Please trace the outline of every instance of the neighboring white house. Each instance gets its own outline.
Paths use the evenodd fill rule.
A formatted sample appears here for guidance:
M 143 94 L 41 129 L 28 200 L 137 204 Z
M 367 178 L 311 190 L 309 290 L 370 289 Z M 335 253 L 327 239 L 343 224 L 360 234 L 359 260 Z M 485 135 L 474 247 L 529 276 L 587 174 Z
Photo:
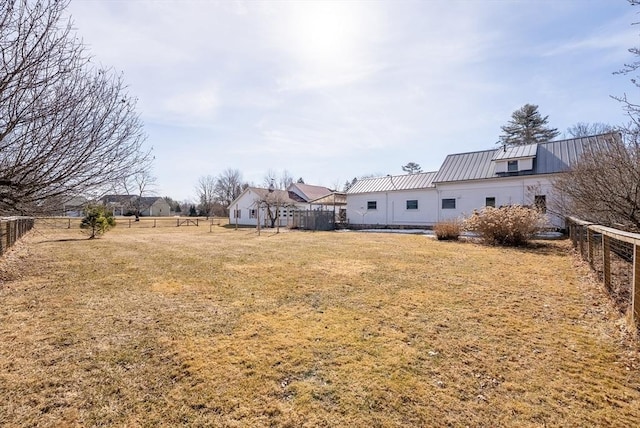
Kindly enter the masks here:
M 267 210 L 271 210 L 272 219 L 276 214 L 275 210 L 279 209 L 278 222 L 280 226 L 287 226 L 293 221 L 294 211 L 299 210 L 321 209 L 322 205 L 310 202 L 317 199 L 328 195 L 332 192 L 328 188 L 298 183 L 293 183 L 285 190 L 272 190 L 254 187 L 247 187 L 229 206 L 229 223 L 245 226 L 256 226 L 258 221 L 265 226 L 270 226 L 269 217 Z
M 617 134 L 603 134 L 594 136 L 555 141 L 544 143 L 449 155 L 445 159 L 439 171 L 432 173 L 427 173 L 359 180 L 347 192 L 347 215 L 349 223 L 357 225 L 386 226 L 431 226 L 440 221 L 463 218 L 484 207 L 516 204 L 525 205 L 536 205 L 546 212 L 547 206 L 557 197 L 553 193 L 553 179 L 566 170 L 579 159 L 583 152 L 605 147 L 609 138 L 617 138 Z M 553 226 L 564 227 L 564 218 L 549 213 L 549 220 Z

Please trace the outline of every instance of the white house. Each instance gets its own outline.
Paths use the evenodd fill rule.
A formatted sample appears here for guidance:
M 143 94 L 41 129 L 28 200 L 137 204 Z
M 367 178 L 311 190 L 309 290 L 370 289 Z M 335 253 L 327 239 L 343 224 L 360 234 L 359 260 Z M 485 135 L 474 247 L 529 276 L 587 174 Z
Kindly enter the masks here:
M 140 215 L 145 216 L 171 216 L 171 208 L 164 198 L 158 197 L 141 197 L 134 195 L 104 195 L 101 200 L 102 204 L 110 210 L 113 215 L 132 215 L 136 209 L 140 209 Z
M 448 155 L 438 172 L 359 180 L 347 192 L 347 215 L 349 223 L 356 225 L 387 226 L 431 226 L 440 221 L 466 217 L 476 210 L 484 207 L 516 204 L 525 205 L 535 205 L 546 211 L 550 202 L 558 198 L 553 193 L 553 180 L 577 161 L 584 152 L 600 149 L 612 138 L 619 138 L 618 134 L 604 134 L 594 136 L 568 139 L 536 144 Z M 552 213 L 547 213 L 552 226 L 564 227 L 564 219 Z
M 293 183 L 285 190 L 275 190 L 253 187 L 247 187 L 229 206 L 229 223 L 245 226 L 256 226 L 259 220 L 261 225 L 270 226 L 267 209 L 271 211 L 271 215 L 274 219 L 278 208 L 278 222 L 280 226 L 286 226 L 292 223 L 295 210 L 302 210 L 319 209 L 322 205 L 313 203 L 313 200 L 329 195 L 331 191 L 324 187 L 297 183 Z
M 437 213 L 436 208 L 438 201 L 437 191 L 432 182 L 437 172 L 429 172 L 406 175 L 371 178 L 359 180 L 347 191 L 347 222 L 351 224 L 386 226 L 432 226 L 437 220 Z

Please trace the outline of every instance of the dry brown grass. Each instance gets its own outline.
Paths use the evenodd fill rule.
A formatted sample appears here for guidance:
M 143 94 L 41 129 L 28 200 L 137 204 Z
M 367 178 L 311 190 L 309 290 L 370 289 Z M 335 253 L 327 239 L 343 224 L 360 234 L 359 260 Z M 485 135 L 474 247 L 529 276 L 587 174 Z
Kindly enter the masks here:
M 0 426 L 310 426 L 636 426 L 640 420 L 640 381 L 636 348 L 623 341 L 618 314 L 561 241 L 529 249 L 490 248 L 469 243 L 440 242 L 416 235 L 291 232 L 276 234 L 208 227 L 115 229 L 98 240 L 86 241 L 79 231 L 36 229 L 2 261 L 0 300 Z

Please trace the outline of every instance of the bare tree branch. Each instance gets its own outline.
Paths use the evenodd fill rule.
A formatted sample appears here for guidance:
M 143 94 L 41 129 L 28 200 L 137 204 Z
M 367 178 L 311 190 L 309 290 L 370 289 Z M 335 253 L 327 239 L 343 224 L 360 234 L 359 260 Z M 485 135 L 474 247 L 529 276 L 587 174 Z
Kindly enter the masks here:
M 142 147 L 145 138 L 141 122 L 135 110 L 135 100 L 127 94 L 121 77 L 108 70 L 98 69 L 91 66 L 89 57 L 71 29 L 71 21 L 63 22 L 62 14 L 69 1 L 43 0 L 0 0 L 0 178 L 11 181 L 11 186 L 0 186 L 0 213 L 28 213 L 47 212 L 53 200 L 91 192 L 100 193 L 126 177 L 141 171 L 141 166 L 147 166 L 151 154 Z

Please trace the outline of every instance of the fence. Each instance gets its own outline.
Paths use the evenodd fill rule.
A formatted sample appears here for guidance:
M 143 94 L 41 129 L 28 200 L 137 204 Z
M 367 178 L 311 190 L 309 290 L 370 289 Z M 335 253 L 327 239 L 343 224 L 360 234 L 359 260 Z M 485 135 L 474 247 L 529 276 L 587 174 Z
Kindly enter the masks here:
M 4 254 L 7 250 L 15 244 L 17 240 L 30 230 L 34 225 L 34 218 L 30 217 L 5 217 L 0 219 L 0 255 Z
M 119 228 L 157 228 L 170 227 L 193 226 L 205 226 L 224 225 L 229 221 L 225 218 L 183 217 L 140 217 L 138 222 L 134 217 L 116 217 L 116 226 Z M 80 227 L 81 217 L 43 217 L 37 219 L 37 226 L 42 228 L 53 229 L 76 229 Z
M 627 232 L 616 229 L 595 224 L 570 217 L 566 220 L 568 231 L 574 247 L 589 264 L 603 282 L 607 290 L 611 295 L 621 312 L 630 310 L 632 322 L 637 326 L 640 321 L 640 234 Z
M 335 214 L 333 211 L 311 210 L 295 210 L 293 213 L 292 225 L 291 223 L 289 227 L 308 230 L 326 231 L 335 229 Z

